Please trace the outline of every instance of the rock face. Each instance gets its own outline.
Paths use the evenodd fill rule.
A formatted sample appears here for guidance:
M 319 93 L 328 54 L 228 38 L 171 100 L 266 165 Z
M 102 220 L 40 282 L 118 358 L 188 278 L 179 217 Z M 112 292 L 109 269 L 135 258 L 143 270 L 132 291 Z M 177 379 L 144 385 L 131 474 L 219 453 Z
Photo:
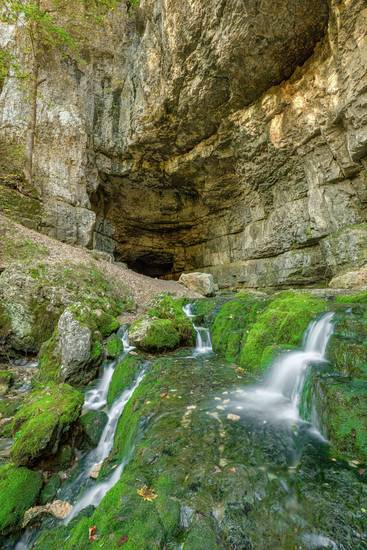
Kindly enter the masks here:
M 367 140 L 367 11 L 365 1 L 327 0 L 280 0 L 275 10 L 273 1 L 212 0 L 208 3 L 169 0 L 142 0 L 139 8 L 121 9 L 102 30 L 96 30 L 85 65 L 52 59 L 44 71 L 47 80 L 39 104 L 39 137 L 35 162 L 37 187 L 43 191 L 43 228 L 58 239 L 103 249 L 137 270 L 155 276 L 177 277 L 182 271 L 202 270 L 214 274 L 221 286 L 271 287 L 320 283 L 366 264 Z M 0 136 L 24 136 L 25 100 L 11 79 L 5 83 L 0 99 Z M 3 41 L 12 40 L 11 33 L 2 32 Z

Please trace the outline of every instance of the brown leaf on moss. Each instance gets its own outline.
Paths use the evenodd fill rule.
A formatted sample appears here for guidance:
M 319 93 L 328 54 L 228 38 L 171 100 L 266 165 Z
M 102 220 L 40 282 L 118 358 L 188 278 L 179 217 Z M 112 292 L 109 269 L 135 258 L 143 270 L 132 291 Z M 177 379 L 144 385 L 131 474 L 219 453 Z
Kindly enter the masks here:
M 137 490 L 137 494 L 147 501 L 153 501 L 158 495 L 153 491 L 155 490 L 148 488 L 145 484 L 144 486 Z
M 127 535 L 123 535 L 118 541 L 118 544 L 121 546 L 127 543 L 128 541 L 128 537 Z
M 89 528 L 89 542 L 93 543 L 96 539 L 96 530 L 97 530 L 95 525 Z

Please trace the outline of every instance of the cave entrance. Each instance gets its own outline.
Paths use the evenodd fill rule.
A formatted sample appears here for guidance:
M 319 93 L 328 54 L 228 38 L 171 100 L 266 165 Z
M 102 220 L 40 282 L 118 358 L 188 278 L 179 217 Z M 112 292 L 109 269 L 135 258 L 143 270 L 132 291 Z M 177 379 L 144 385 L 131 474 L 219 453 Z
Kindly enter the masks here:
M 158 278 L 170 275 L 172 272 L 174 264 L 174 258 L 172 254 L 164 252 L 158 252 L 150 251 L 141 253 L 132 259 L 125 260 L 129 268 L 139 273 L 152 277 L 158 277 Z

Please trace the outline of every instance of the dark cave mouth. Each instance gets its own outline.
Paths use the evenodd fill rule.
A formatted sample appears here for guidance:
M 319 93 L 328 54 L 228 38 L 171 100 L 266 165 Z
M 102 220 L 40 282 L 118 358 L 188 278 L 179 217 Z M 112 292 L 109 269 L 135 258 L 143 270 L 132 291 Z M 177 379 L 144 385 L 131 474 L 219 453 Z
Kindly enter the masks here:
M 129 268 L 130 269 L 138 273 L 152 277 L 158 278 L 165 277 L 169 277 L 172 273 L 174 265 L 174 257 L 171 253 L 156 251 L 146 251 L 140 253 L 133 258 L 127 258 L 123 259 Z

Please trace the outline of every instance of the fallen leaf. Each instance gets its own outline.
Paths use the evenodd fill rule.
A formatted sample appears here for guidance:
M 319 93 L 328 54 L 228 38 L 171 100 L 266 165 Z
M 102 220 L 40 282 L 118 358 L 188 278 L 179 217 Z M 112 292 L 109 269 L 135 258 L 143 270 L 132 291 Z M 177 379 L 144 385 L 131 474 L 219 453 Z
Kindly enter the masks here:
M 118 544 L 121 546 L 127 543 L 125 542 L 128 542 L 128 536 L 126 535 L 124 535 L 119 539 Z
M 236 473 L 236 468 L 234 467 L 232 467 L 227 470 L 231 473 Z
M 96 527 L 95 525 L 89 528 L 89 542 L 93 543 L 96 539 Z
M 365 469 L 361 468 L 358 470 L 359 475 L 361 475 L 361 476 L 365 474 Z
M 153 501 L 158 495 L 153 491 L 155 490 L 148 488 L 145 484 L 143 487 L 137 490 L 137 494 L 142 497 L 145 501 Z
M 236 370 L 237 373 L 240 374 L 244 373 L 245 371 L 243 368 L 239 367 L 237 367 Z
M 168 393 L 166 392 L 164 392 L 160 394 L 160 397 L 163 399 L 168 397 Z

